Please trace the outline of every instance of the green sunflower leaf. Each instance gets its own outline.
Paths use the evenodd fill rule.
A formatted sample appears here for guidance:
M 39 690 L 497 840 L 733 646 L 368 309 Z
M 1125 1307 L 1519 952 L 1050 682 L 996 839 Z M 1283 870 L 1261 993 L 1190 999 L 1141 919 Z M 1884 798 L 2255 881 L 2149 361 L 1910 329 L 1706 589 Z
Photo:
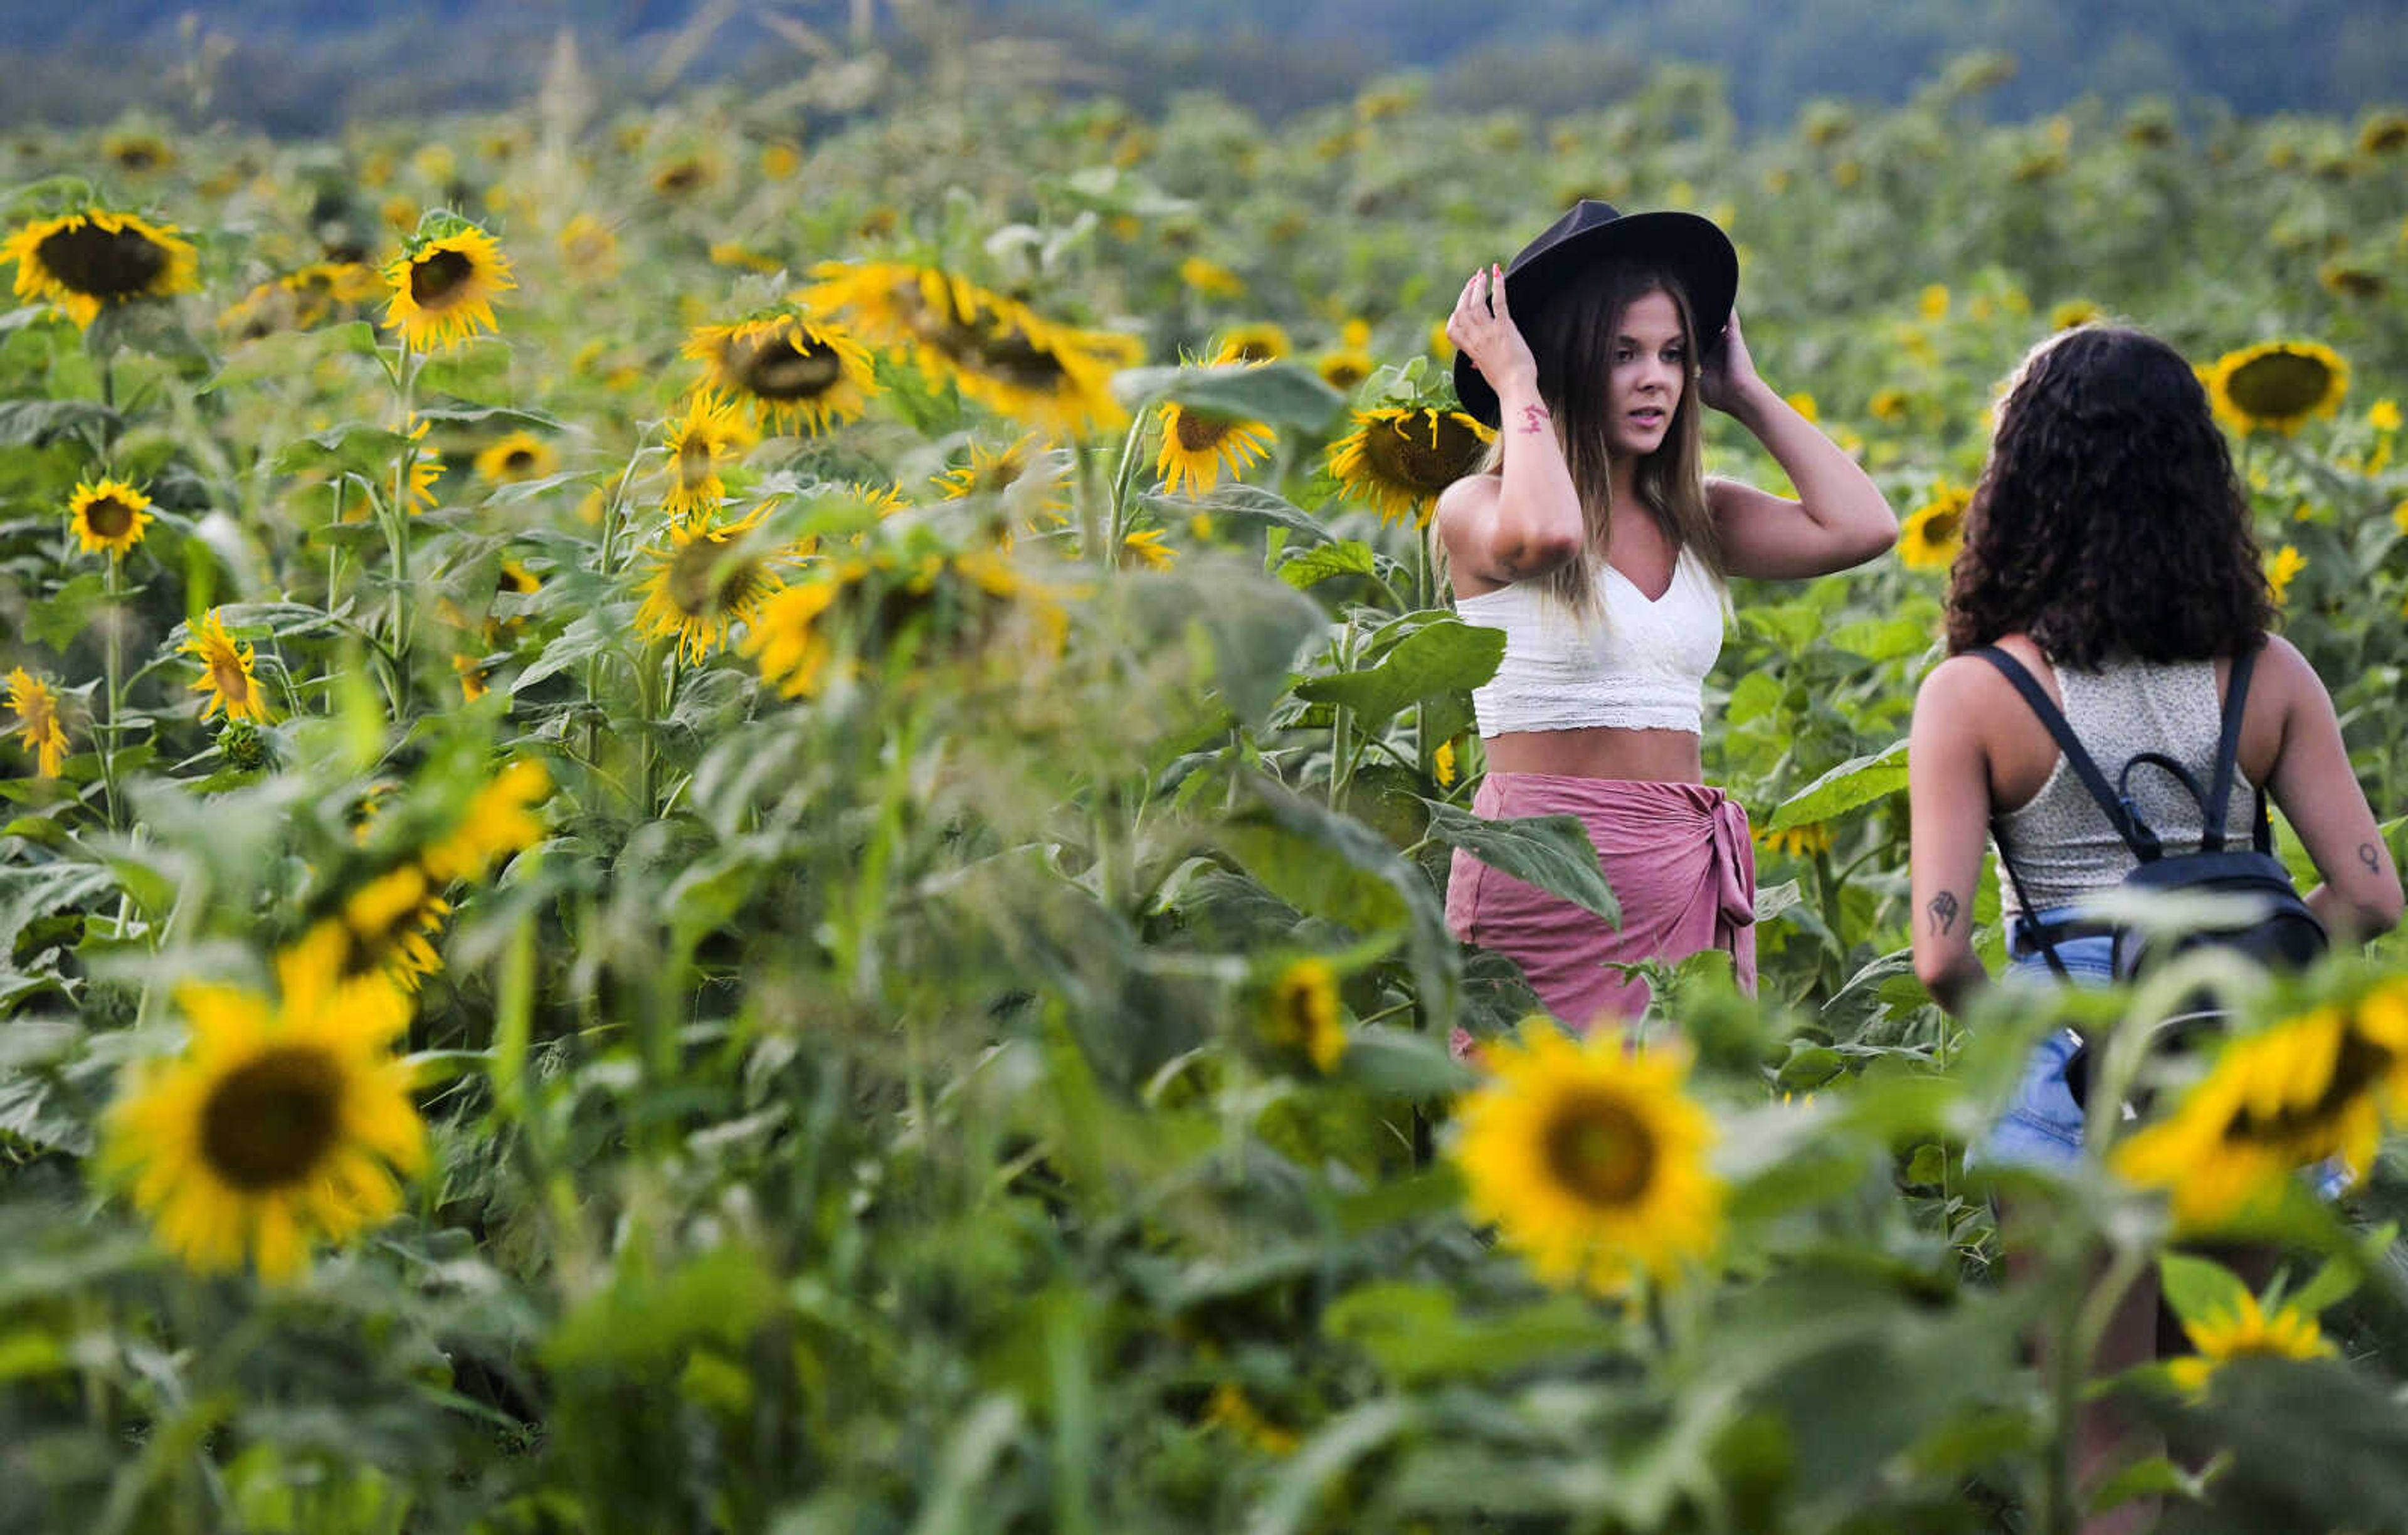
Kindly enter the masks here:
M 1781 805 L 1763 829 L 1767 834 L 1820 822 L 1896 793 L 1907 786 L 1907 741 L 1902 738 L 1878 753 L 1854 758 L 1830 769 Z
M 299 474 L 328 469 L 351 469 L 390 477 L 401 448 L 409 440 L 402 434 L 361 421 L 341 423 L 291 441 L 277 455 L 272 466 L 279 474 Z
M 373 358 L 378 352 L 373 327 L 364 319 L 320 329 L 280 331 L 245 342 L 231 351 L 215 376 L 199 387 L 201 394 L 270 378 L 288 379 L 304 377 L 320 362 L 347 354 Z
M 1504 654 L 1505 634 L 1500 630 L 1466 624 L 1451 616 L 1423 624 L 1396 644 L 1376 666 L 1358 671 L 1306 679 L 1295 687 L 1296 696 L 1306 701 L 1329 703 L 1354 710 L 1363 729 L 1374 732 L 1403 709 L 1427 695 L 1472 689 L 1492 679 Z
M 2170 1252 L 2159 1255 L 2162 1290 L 2169 1304 L 2186 1326 L 2200 1327 L 2215 1317 L 2236 1315 L 2249 1293 L 2243 1282 L 2226 1267 L 2203 1257 Z
M 1313 431 L 1326 428 L 1340 409 L 1344 399 L 1310 369 L 1297 365 L 1277 362 L 1264 365 L 1233 364 L 1215 366 L 1154 366 L 1122 371 L 1113 380 L 1114 394 L 1133 410 L 1159 404 L 1173 404 L 1221 417 Z
M 1619 903 L 1605 878 L 1595 847 L 1579 819 L 1569 814 L 1500 820 L 1483 819 L 1440 800 L 1423 800 L 1430 811 L 1429 834 L 1467 852 L 1485 864 L 1619 925 Z
M 95 429 L 103 435 L 114 433 L 122 418 L 114 410 L 96 401 L 79 399 L 18 399 L 0 401 L 0 447 L 41 447 L 63 436 Z
M 1377 576 L 1376 555 L 1368 544 L 1352 539 L 1318 545 L 1281 563 L 1276 572 L 1282 580 L 1302 591 L 1333 578 L 1348 575 Z
M 87 570 L 71 579 L 48 597 L 30 606 L 24 619 L 24 634 L 54 651 L 64 653 L 69 644 L 91 626 L 93 616 L 107 599 L 106 579 L 99 571 Z

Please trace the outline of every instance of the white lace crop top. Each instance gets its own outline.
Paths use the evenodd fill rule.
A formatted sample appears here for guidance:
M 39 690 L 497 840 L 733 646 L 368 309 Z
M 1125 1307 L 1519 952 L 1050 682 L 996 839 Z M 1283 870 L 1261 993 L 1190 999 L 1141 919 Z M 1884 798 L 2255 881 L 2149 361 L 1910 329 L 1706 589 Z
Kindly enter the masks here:
M 1493 680 L 1472 692 L 1475 714 L 1482 736 L 1600 726 L 1701 731 L 1703 680 L 1718 657 L 1724 636 L 1725 603 L 1722 586 L 1693 552 L 1683 549 L 1665 594 L 1653 602 L 1611 565 L 1600 560 L 1597 573 L 1597 610 L 1580 618 L 1542 593 L 1540 581 L 1526 581 L 1455 600 L 1458 615 L 1469 624 L 1503 629 L 1507 637 L 1503 660 Z

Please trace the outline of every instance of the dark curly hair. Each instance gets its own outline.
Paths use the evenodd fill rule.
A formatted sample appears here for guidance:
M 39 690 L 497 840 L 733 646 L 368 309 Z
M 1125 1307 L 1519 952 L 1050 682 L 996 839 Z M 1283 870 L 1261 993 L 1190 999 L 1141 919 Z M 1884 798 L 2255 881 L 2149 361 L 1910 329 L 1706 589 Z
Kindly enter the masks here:
M 1958 654 L 2018 631 L 2027 634 L 2055 661 L 2088 669 L 2114 656 L 2162 662 L 2237 654 L 2261 644 L 2274 616 L 2243 490 L 2201 385 L 2190 366 L 2170 345 L 2139 330 L 2093 323 L 2058 334 L 2028 352 L 2011 380 L 1985 466 L 1965 515 L 1962 547 L 1951 568 L 1946 621 L 1949 651 Z

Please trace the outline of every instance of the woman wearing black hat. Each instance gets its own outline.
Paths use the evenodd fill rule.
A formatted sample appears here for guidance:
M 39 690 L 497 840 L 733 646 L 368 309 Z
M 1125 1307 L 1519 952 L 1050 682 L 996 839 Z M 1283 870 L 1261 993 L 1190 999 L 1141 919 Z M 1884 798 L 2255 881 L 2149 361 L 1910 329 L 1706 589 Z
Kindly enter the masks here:
M 1719 947 L 1731 953 L 1742 984 L 1754 984 L 1754 861 L 1743 811 L 1701 778 L 1702 681 L 1720 652 L 1727 577 L 1797 580 L 1861 565 L 1892 547 L 1898 521 L 1865 472 L 1756 374 L 1733 308 L 1738 262 L 1727 238 L 1709 220 L 1678 211 L 1627 215 L 1585 199 L 1503 267 L 1474 272 L 1447 323 L 1464 408 L 1499 431 L 1490 464 L 1440 496 L 1434 531 L 1463 619 L 1506 631 L 1506 654 L 1496 677 L 1473 695 L 1488 768 L 1473 809 L 1492 819 L 1570 812 L 1584 820 L 1623 910 L 1619 927 L 1457 853 L 1447 908 L 1457 936 L 1514 957 L 1552 1012 L 1576 1029 L 1644 1011 L 1647 986 L 1608 967 Z M 1733 414 L 1757 437 L 1800 493 L 1796 500 L 1700 474 L 1700 405 Z

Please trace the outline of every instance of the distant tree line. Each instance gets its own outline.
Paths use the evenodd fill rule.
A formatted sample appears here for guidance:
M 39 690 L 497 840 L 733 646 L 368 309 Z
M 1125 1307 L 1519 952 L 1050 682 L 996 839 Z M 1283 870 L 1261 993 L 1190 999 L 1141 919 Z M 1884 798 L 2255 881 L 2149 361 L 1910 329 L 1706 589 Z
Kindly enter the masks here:
M 2029 117 L 2082 96 L 2211 98 L 2249 115 L 2292 110 L 2349 114 L 2408 95 L 2408 33 L 2392 0 L 1822 0 L 1786 7 L 1757 0 L 1684 0 L 1680 6 L 1531 0 L 1505 8 L 1366 0 L 424 0 L 395 6 L 348 0 L 223 0 L 200 11 L 171 0 L 85 0 L 75 7 L 15 7 L 0 45 L 0 122 L 106 122 L 132 106 L 178 122 L 229 123 L 282 135 L 324 135 L 346 121 L 516 105 L 533 93 L 558 30 L 574 28 L 587 63 L 616 100 L 645 99 L 709 79 L 770 79 L 796 65 L 795 22 L 842 47 L 864 14 L 876 20 L 878 46 L 910 56 L 934 24 L 964 36 L 1051 38 L 1083 63 L 1086 84 L 1150 110 L 1182 90 L 1215 91 L 1270 119 L 1349 97 L 1380 76 L 1416 70 L 1440 105 L 1562 111 L 1614 99 L 1668 59 L 1708 65 L 1721 73 L 1731 109 L 1748 125 L 1779 126 L 1818 96 L 1895 103 L 1971 50 L 1998 50 L 2017 61 L 2014 77 L 1984 99 L 2001 117 Z

